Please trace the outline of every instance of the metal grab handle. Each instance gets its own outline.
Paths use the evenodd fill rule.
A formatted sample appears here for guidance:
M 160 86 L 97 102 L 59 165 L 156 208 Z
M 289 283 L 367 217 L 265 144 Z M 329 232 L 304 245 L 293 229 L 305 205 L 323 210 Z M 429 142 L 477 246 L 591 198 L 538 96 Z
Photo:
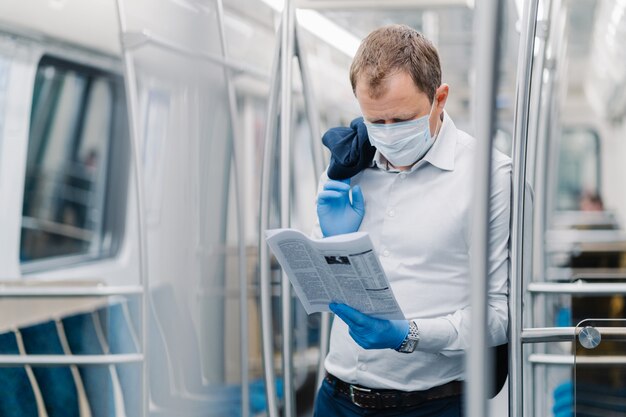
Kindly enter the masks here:
M 144 355 L 140 354 L 114 354 L 92 355 L 61 355 L 57 354 L 51 355 L 39 355 L 31 354 L 23 355 L 0 355 L 0 367 L 21 366 L 27 365 L 51 367 L 74 365 L 107 365 L 133 363 L 138 363 L 144 361 Z
M 521 334 L 521 339 L 522 343 L 539 343 L 550 342 L 571 341 L 575 341 L 577 336 L 585 327 L 548 327 L 546 328 L 525 328 Z M 626 327 L 593 327 L 600 332 L 603 340 L 626 341 Z
M 69 286 L 65 287 L 53 286 L 0 286 L 0 298 L 51 298 L 80 297 L 105 297 L 123 295 L 134 295 L 143 293 L 143 286 L 101 286 L 95 287 Z
M 587 356 L 562 355 L 548 354 L 531 354 L 528 359 L 530 363 L 537 365 L 562 365 L 566 366 L 583 365 L 591 365 L 595 366 L 600 365 L 626 365 L 626 355 Z
M 587 295 L 626 295 L 626 283 L 583 283 L 585 282 L 572 283 L 532 282 L 528 284 L 527 290 L 531 293 L 538 294 L 564 294 Z

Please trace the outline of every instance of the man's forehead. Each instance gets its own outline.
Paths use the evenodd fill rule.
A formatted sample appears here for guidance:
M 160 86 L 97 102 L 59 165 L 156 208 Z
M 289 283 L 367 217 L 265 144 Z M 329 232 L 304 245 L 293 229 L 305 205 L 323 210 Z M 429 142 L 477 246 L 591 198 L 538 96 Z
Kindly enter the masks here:
M 356 95 L 363 114 L 367 119 L 388 119 L 412 117 L 429 109 L 430 103 L 427 96 L 416 87 L 402 83 L 393 82 L 388 84 L 386 89 L 383 94 L 377 95 L 370 94 L 366 85 L 361 86 L 357 85 Z
M 368 81 L 367 77 L 361 76 L 356 86 L 355 92 L 357 99 L 371 101 L 388 101 L 408 99 L 419 101 L 428 100 L 428 96 L 417 87 L 410 76 L 402 71 L 391 75 L 381 80 L 380 84 L 372 86 Z

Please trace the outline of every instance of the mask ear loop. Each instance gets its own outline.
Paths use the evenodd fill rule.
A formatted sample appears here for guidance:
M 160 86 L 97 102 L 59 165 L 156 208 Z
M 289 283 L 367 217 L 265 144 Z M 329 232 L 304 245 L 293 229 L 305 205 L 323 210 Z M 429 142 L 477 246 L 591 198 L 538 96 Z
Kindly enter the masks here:
M 440 131 L 441 127 L 443 123 L 443 111 L 437 122 L 436 127 L 436 131 L 434 135 L 432 135 L 432 138 L 436 138 L 438 135 Z M 429 120 L 430 122 L 430 117 L 432 117 L 432 113 L 435 107 L 435 103 L 437 102 L 436 97 L 436 95 L 433 99 L 433 103 L 431 106 L 431 110 L 429 114 Z

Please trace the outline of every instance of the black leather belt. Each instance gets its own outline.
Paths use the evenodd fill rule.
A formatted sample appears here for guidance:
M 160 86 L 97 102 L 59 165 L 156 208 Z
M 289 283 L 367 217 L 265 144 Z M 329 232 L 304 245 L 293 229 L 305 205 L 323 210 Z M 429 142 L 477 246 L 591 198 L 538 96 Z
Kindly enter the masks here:
M 463 388 L 463 383 L 460 381 L 452 381 L 443 385 L 434 387 L 424 391 L 415 391 L 409 392 L 394 390 L 373 389 L 347 383 L 328 373 L 324 379 L 334 387 L 335 391 L 348 397 L 352 403 L 362 408 L 375 409 L 381 409 L 407 407 L 417 406 L 427 401 L 442 398 L 461 395 Z

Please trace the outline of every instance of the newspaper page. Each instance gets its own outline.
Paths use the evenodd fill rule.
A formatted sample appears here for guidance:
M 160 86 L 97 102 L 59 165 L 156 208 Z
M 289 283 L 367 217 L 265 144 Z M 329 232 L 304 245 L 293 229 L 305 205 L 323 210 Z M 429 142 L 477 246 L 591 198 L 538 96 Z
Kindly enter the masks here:
M 365 314 L 384 319 L 405 319 L 398 304 L 374 249 L 368 233 L 364 232 L 351 233 L 317 240 L 311 239 L 300 231 L 293 229 L 272 229 L 266 231 L 266 240 L 293 286 L 307 313 L 330 311 L 329 304 L 333 302 L 346 304 Z

